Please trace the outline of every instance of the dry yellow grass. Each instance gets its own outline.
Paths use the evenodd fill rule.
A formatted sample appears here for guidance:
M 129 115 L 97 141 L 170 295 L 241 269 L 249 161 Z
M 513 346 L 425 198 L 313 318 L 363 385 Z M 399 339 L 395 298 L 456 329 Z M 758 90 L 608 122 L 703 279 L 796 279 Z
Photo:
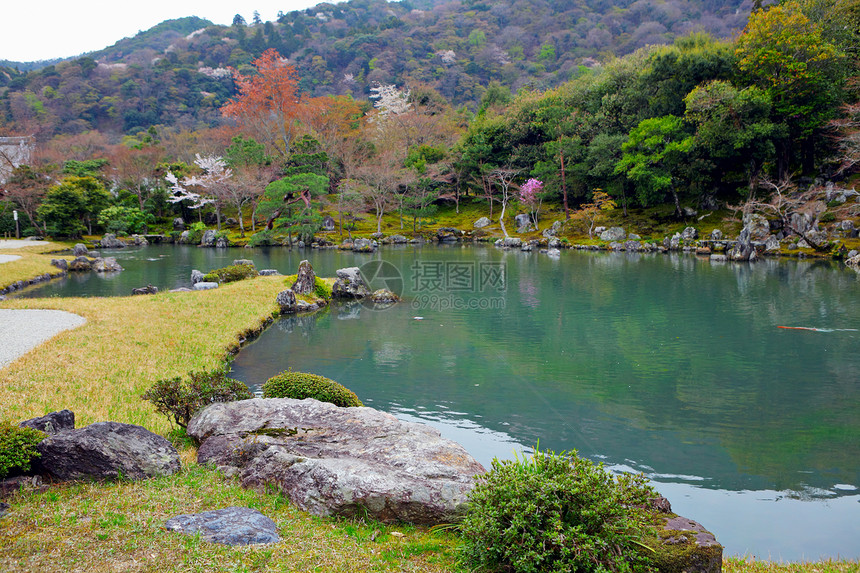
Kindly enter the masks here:
M 60 334 L 0 371 L 0 418 L 19 420 L 67 407 L 74 411 L 80 425 L 106 420 L 134 423 L 163 434 L 170 429 L 166 418 L 155 413 L 153 406 L 139 398 L 157 379 L 185 375 L 188 371 L 214 368 L 222 363 L 228 350 L 237 348 L 240 334 L 257 329 L 276 311 L 275 295 L 284 288 L 283 277 L 260 277 L 253 280 L 236 282 L 210 291 L 175 293 L 105 299 L 89 298 L 11 299 L 0 303 L 0 308 L 31 308 L 64 310 L 84 317 L 88 322 L 81 327 Z
M 860 572 L 860 561 L 854 560 L 830 560 L 817 562 L 799 563 L 777 563 L 769 561 L 761 561 L 750 558 L 733 558 L 723 559 L 723 573 L 855 573 Z
M 63 243 L 45 242 L 40 242 L 24 247 L 3 249 L 0 245 L 0 254 L 20 256 L 18 260 L 0 264 L 0 290 L 1 290 L 18 281 L 25 281 L 44 274 L 59 275 L 61 271 L 50 264 L 51 259 L 58 258 L 65 258 L 69 261 L 73 257 L 45 254 L 71 247 Z

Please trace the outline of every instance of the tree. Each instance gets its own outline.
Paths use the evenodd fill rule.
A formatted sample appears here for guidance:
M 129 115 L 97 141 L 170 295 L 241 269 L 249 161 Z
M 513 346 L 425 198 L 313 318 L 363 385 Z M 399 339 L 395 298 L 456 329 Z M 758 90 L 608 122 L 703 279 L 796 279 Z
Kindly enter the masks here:
M 504 223 L 504 218 L 507 205 L 512 197 L 512 192 L 513 180 L 520 172 L 520 170 L 507 167 L 494 169 L 490 173 L 491 180 L 498 184 L 501 192 L 500 201 L 502 208 L 499 219 L 500 224 L 505 237 L 509 236 Z
M 233 69 L 233 75 L 238 95 L 228 101 L 221 109 L 223 115 L 231 117 L 254 133 L 257 139 L 265 144 L 271 153 L 277 152 L 285 156 L 289 155 L 302 107 L 305 103 L 299 91 L 299 77 L 297 72 L 275 49 L 269 49 L 251 63 L 258 73 L 254 75 L 246 75 Z
M 271 165 L 271 159 L 265 152 L 265 147 L 251 138 L 246 139 L 242 136 L 233 137 L 233 144 L 225 151 L 225 160 L 227 164 L 233 171 L 234 175 L 225 189 L 226 198 L 236 207 L 241 232 L 241 236 L 245 236 L 243 209 L 248 204 L 252 205 L 252 232 L 256 230 L 256 211 L 259 200 L 262 196 L 266 186 L 273 179 L 274 169 Z
M 596 223 L 603 212 L 615 209 L 617 206 L 614 200 L 606 193 L 601 190 L 597 189 L 592 192 L 592 202 L 582 205 L 580 211 L 589 224 L 588 232 L 589 238 L 592 238 L 592 233 Z
M 328 192 L 329 178 L 312 173 L 300 173 L 278 179 L 267 186 L 257 209 L 258 213 L 268 218 L 267 229 L 277 228 L 287 230 L 290 244 L 292 246 L 292 232 L 297 231 L 302 239 L 310 239 L 320 227 L 321 217 L 312 205 L 311 200 Z
M 37 218 L 37 209 L 41 205 L 50 181 L 43 173 L 28 165 L 22 165 L 13 170 L 11 178 L 6 182 L 4 191 L 2 195 L 2 200 L 11 202 L 25 213 L 34 229 L 42 236 L 47 232 L 45 228 L 39 225 Z
M 779 179 L 785 178 L 790 160 L 791 139 L 802 139 L 804 171 L 811 171 L 814 165 L 814 133 L 836 114 L 839 104 L 844 98 L 843 86 L 850 71 L 845 53 L 835 44 L 827 39 L 822 25 L 805 16 L 800 2 L 787 2 L 752 14 L 746 28 L 736 43 L 737 65 L 743 79 L 765 91 L 773 105 L 773 109 L 778 118 L 788 126 L 788 138 L 778 141 Z
M 154 172 L 163 152 L 160 148 L 149 146 L 143 146 L 139 148 L 130 148 L 124 145 L 115 147 L 111 163 L 114 168 L 113 173 L 114 184 L 118 187 L 125 187 L 131 190 L 137 197 L 139 210 L 144 210 L 144 205 L 150 188 L 154 182 Z
M 531 178 L 519 188 L 519 201 L 528 208 L 530 216 L 537 231 L 538 228 L 538 217 L 543 198 L 542 196 L 544 185 L 542 181 L 534 178 Z
M 232 170 L 226 168 L 226 164 L 221 157 L 212 155 L 202 156 L 197 153 L 195 163 L 199 168 L 203 170 L 203 174 L 185 177 L 180 181 L 176 175 L 169 171 L 164 177 L 171 185 L 171 197 L 167 198 L 170 203 L 179 203 L 187 200 L 191 209 L 198 210 L 202 222 L 202 213 L 200 209 L 208 204 L 216 205 L 217 226 L 220 231 L 220 222 L 221 204 L 224 200 L 228 182 L 232 175 Z M 188 187 L 196 187 L 205 191 L 198 193 L 188 190 Z
M 44 201 L 37 211 L 38 216 L 44 220 L 48 233 L 54 236 L 78 238 L 86 231 L 92 235 L 92 223 L 101 211 L 109 205 L 110 196 L 97 180 L 91 177 L 67 177 L 63 182 L 50 188 L 47 193 Z
M 630 132 L 628 139 L 622 146 L 622 156 L 615 168 L 615 173 L 624 174 L 637 185 L 637 196 L 644 207 L 662 200 L 666 192 L 671 192 L 674 202 L 676 215 L 680 217 L 681 213 L 677 189 L 678 185 L 678 173 L 687 155 L 693 147 L 694 138 L 686 134 L 683 124 L 683 119 L 675 116 L 665 116 L 644 120 Z

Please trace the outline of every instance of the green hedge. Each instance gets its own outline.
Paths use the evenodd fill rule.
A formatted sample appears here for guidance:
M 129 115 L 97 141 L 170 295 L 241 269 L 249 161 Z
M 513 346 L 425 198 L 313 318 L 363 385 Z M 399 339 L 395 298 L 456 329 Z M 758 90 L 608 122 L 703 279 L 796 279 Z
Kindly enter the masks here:
M 364 406 L 355 393 L 337 382 L 319 375 L 297 372 L 287 371 L 269 379 L 263 386 L 263 394 L 265 398 L 289 398 L 300 399 L 313 398 L 317 400 L 334 404 L 341 407 Z
M 207 282 L 228 283 L 258 276 L 259 273 L 253 265 L 232 265 L 230 266 L 214 270 L 205 275 L 203 280 Z
M 29 428 L 22 428 L 7 421 L 1 421 L 0 426 L 0 478 L 4 478 L 13 471 L 25 472 L 30 469 L 32 459 L 39 457 L 40 453 L 36 449 L 36 445 L 48 436 L 44 432 Z

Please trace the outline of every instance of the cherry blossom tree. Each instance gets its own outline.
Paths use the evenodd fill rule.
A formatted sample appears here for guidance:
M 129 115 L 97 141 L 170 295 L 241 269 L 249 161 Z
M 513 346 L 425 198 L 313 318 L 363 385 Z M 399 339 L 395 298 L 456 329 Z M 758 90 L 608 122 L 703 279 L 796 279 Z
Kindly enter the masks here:
M 542 181 L 534 178 L 531 178 L 519 188 L 519 201 L 529 209 L 529 214 L 537 231 L 538 228 L 538 217 L 543 198 L 542 194 L 544 185 Z

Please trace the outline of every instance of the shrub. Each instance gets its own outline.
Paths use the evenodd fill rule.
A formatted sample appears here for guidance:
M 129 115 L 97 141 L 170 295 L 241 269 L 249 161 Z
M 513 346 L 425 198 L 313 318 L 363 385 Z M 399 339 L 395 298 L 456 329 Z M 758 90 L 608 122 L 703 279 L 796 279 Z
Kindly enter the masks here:
M 36 445 L 46 437 L 46 433 L 30 428 L 22 428 L 4 420 L 0 425 L 0 478 L 4 478 L 13 471 L 24 472 L 29 470 L 32 459 L 41 456 L 36 449 Z
M 464 558 L 473 566 L 486 569 L 525 572 L 560 571 L 639 571 L 648 569 L 638 538 L 649 532 L 649 512 L 642 508 L 655 493 L 642 475 L 613 476 L 600 465 L 578 457 L 575 450 L 571 454 L 536 451 L 531 458 L 501 461 L 493 459 L 491 471 L 480 477 L 470 496 L 469 510 L 461 526 L 464 542 Z
M 226 369 L 220 369 L 209 372 L 189 372 L 189 381 L 185 382 L 179 377 L 159 380 L 140 397 L 153 403 L 159 413 L 165 414 L 169 419 L 184 428 L 197 411 L 214 402 L 226 402 L 252 398 L 252 395 L 244 383 L 227 377 Z
M 836 214 L 832 212 L 824 212 L 819 218 L 819 222 L 823 223 L 832 222 L 836 220 Z
M 204 232 L 206 228 L 205 224 L 201 222 L 195 222 L 188 229 L 189 233 L 186 240 L 188 244 L 196 244 L 200 243 L 203 237 Z
M 209 282 L 227 283 L 234 282 L 248 278 L 258 276 L 258 272 L 254 266 L 242 264 L 243 265 L 233 265 L 219 269 L 214 270 L 204 276 L 204 281 Z
M 263 386 L 263 397 L 268 398 L 289 398 L 300 399 L 313 398 L 317 400 L 334 404 L 341 407 L 364 406 L 354 392 L 334 381 L 319 375 L 297 372 L 287 371 L 269 379 Z
M 323 299 L 328 300 L 332 299 L 332 287 L 327 284 L 320 277 L 315 277 L 315 287 L 314 291 L 317 296 Z
M 269 246 L 278 244 L 274 237 L 274 231 L 266 229 L 252 235 L 248 243 L 249 247 Z

